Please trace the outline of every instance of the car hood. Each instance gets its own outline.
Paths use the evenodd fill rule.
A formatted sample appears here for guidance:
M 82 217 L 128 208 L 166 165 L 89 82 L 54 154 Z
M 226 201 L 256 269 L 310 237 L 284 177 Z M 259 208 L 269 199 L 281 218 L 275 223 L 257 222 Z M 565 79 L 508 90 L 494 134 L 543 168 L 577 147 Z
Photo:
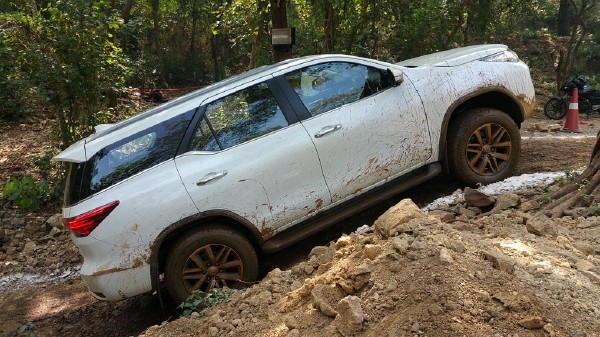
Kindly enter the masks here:
M 507 45 L 497 44 L 488 44 L 486 45 L 477 45 L 453 49 L 426 55 L 405 60 L 397 63 L 397 65 L 408 67 L 452 67 L 467 63 L 491 55 L 504 51 L 508 49 Z

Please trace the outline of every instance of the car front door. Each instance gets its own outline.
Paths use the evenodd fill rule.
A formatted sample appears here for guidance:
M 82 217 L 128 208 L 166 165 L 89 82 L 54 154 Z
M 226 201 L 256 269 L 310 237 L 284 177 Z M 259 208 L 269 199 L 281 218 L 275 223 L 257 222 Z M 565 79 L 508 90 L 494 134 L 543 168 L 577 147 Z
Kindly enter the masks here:
M 202 112 L 186 152 L 176 158 L 177 167 L 186 188 L 201 213 L 214 214 L 220 213 L 240 217 L 250 222 L 259 229 L 265 239 L 293 224 L 301 221 L 328 204 L 331 197 L 326 186 L 315 147 L 301 124 L 287 111 L 282 110 L 272 90 L 271 80 L 251 83 L 232 92 L 221 94 L 201 107 Z
M 299 114 L 307 117 L 302 123 L 315 144 L 321 163 L 324 175 L 332 196 L 332 205 L 343 201 L 421 165 L 431 156 L 431 142 L 425 114 L 420 98 L 411 83 L 406 80 L 398 86 L 395 82 L 393 76 L 387 69 L 350 62 L 326 62 L 305 67 L 283 74 L 279 80 L 289 85 L 302 103 L 294 105 L 301 108 Z M 296 97 L 292 95 L 292 102 Z

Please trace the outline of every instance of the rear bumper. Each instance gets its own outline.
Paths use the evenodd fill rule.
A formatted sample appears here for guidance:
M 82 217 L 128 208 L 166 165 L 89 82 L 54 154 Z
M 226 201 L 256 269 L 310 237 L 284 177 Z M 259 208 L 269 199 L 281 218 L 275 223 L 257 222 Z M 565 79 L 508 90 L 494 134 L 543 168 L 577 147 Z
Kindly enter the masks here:
M 108 270 L 89 275 L 81 274 L 82 278 L 89 290 L 92 296 L 100 300 L 109 301 L 117 301 L 143 293 L 147 292 L 152 290 L 150 272 L 150 265 L 144 263 L 143 265 L 133 268 L 121 270 Z

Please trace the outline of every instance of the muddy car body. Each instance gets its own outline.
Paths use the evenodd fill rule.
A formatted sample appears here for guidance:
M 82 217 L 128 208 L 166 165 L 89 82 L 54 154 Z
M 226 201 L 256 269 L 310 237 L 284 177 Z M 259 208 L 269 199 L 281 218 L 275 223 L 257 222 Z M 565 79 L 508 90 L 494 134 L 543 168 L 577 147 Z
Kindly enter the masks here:
M 192 289 L 208 289 L 215 286 L 239 286 L 258 277 L 258 252 L 270 253 L 303 239 L 348 216 L 440 173 L 445 168 L 467 184 L 488 183 L 508 177 L 519 157 L 520 143 L 518 128 L 534 107 L 534 90 L 527 66 L 504 45 L 481 45 L 450 50 L 394 64 L 346 55 L 321 55 L 293 59 L 238 75 L 177 99 L 119 123 L 97 127 L 97 132 L 65 150 L 54 159 L 68 163 L 70 168 L 63 211 L 64 224 L 73 231 L 73 238 L 85 260 L 80 273 L 94 297 L 104 300 L 118 300 L 159 288 L 159 275 L 164 274 L 168 291 L 177 300 L 183 300 Z

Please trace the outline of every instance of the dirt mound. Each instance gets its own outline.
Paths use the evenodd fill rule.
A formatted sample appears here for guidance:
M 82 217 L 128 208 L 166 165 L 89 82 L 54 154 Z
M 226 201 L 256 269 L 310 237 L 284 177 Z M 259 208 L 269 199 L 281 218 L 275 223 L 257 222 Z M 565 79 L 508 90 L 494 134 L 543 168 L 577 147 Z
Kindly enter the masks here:
M 227 304 L 207 309 L 202 317 L 183 318 L 149 328 L 142 336 L 464 336 L 589 336 L 600 329 L 599 258 L 600 218 L 553 220 L 529 210 L 536 206 L 534 202 L 522 202 L 521 197 L 514 195 L 497 196 L 495 203 L 485 208 L 474 207 L 463 201 L 450 207 L 425 214 L 409 200 L 403 200 L 384 214 L 375 222 L 371 232 L 344 236 L 326 246 L 314 247 L 307 260 L 286 271 L 275 269 L 261 282 L 246 290 L 236 292 Z

